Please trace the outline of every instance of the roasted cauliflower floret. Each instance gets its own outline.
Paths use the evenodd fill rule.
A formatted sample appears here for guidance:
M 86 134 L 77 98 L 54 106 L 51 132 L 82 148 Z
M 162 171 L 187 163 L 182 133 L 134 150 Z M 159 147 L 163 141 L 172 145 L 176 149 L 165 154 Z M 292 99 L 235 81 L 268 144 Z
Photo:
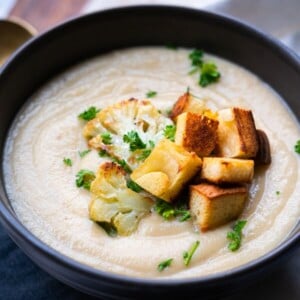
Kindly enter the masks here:
M 83 134 L 88 140 L 89 147 L 99 150 L 105 150 L 111 156 L 118 159 L 124 159 L 133 169 L 140 163 L 141 149 L 133 150 L 128 143 L 124 142 L 124 136 L 134 132 L 141 140 L 144 145 L 144 150 L 150 148 L 164 137 L 164 130 L 167 125 L 173 125 L 172 121 L 168 118 L 164 116 L 147 100 L 140 101 L 132 98 L 112 105 L 105 108 L 100 111 L 93 120 L 89 121 L 85 126 L 83 130 Z M 103 138 L 103 134 L 111 136 L 108 144 Z
M 254 119 L 251 111 L 234 107 L 236 108 L 232 108 L 224 109 L 218 112 L 218 119 L 219 123 L 218 130 L 218 147 L 217 155 L 220 156 L 225 157 L 248 158 L 252 158 L 256 156 L 258 149 L 258 145 L 257 134 Z
M 89 213 L 91 220 L 98 222 L 105 222 L 115 227 L 119 235 L 125 236 L 130 234 L 135 231 L 141 218 L 149 212 L 153 203 L 152 203 L 151 199 L 133 191 L 127 187 L 124 170 L 119 166 L 112 162 L 106 162 L 101 164 L 99 168 L 94 181 L 92 182 L 90 190 L 92 195 L 92 199 L 89 206 Z
M 184 147 L 187 151 L 191 152 L 195 152 L 199 157 L 207 156 L 211 154 L 215 147 L 217 142 L 217 135 L 218 121 L 209 118 L 203 115 L 187 112 L 182 114 L 177 117 L 176 128 L 175 143 Z
M 166 139 L 164 139 L 155 147 L 148 158 L 131 174 L 131 178 L 144 189 L 155 196 L 169 202 L 173 201 L 183 187 L 196 173 L 201 167 L 202 160 L 194 153 L 191 153 L 187 151 L 182 147 Z

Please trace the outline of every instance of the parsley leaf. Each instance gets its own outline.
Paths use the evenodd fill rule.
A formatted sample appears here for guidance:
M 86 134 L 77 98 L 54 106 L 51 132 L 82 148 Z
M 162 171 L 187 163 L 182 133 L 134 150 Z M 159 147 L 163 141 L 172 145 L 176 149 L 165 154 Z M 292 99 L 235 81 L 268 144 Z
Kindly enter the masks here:
M 100 110 L 93 106 L 92 106 L 86 110 L 80 114 L 79 113 L 78 118 L 82 119 L 86 121 L 87 121 L 91 120 L 95 118 L 97 114 Z
M 157 268 L 159 272 L 161 272 L 166 268 L 170 266 L 173 260 L 173 258 L 172 258 L 165 260 L 158 264 Z
M 73 164 L 71 159 L 69 158 L 64 158 L 63 160 L 64 164 L 68 166 L 72 166 L 72 164 Z
M 111 224 L 107 222 L 95 222 L 100 226 L 101 226 L 104 231 L 111 237 L 116 237 L 117 235 L 117 229 Z
M 144 189 L 137 184 L 137 183 L 130 179 L 128 179 L 126 183 L 127 187 L 137 193 L 141 192 Z
M 138 157 L 137 155 L 137 160 L 139 161 L 143 161 L 150 155 L 152 151 L 155 146 L 154 142 L 150 140 L 149 143 L 149 148 L 146 149 L 142 151 L 140 155 Z
M 167 125 L 164 130 L 164 136 L 168 139 L 170 139 L 173 143 L 175 140 L 176 126 L 174 125 Z
M 109 157 L 109 155 L 105 149 L 100 149 L 100 151 L 98 153 L 99 156 L 102 157 Z
M 147 92 L 146 95 L 147 98 L 152 98 L 156 96 L 158 94 L 156 93 L 158 92 L 154 91 L 151 90 Z
M 129 144 L 130 150 L 133 151 L 137 150 L 138 149 L 144 149 L 146 148 L 146 144 L 144 143 L 143 142 L 136 131 L 131 131 L 129 132 L 123 136 L 123 141 Z
M 242 234 L 242 230 L 246 224 L 248 222 L 245 220 L 240 220 L 236 222 L 233 228 L 233 230 L 227 233 L 227 238 L 230 242 L 228 245 L 228 249 L 232 251 L 233 252 L 239 249 L 241 244 Z
M 204 54 L 203 50 L 195 49 L 189 54 L 189 58 L 191 61 L 192 66 L 197 67 L 201 67 L 203 63 L 203 54 Z
M 300 140 L 298 140 L 295 145 L 294 147 L 294 151 L 299 154 L 300 154 Z
M 183 254 L 183 258 L 185 266 L 188 266 L 192 258 L 192 257 L 197 249 L 200 243 L 200 241 L 196 241 L 196 242 L 192 244 L 189 250 L 184 252 Z
M 279 196 L 280 195 L 280 191 L 276 191 L 276 195 Z
M 84 169 L 81 169 L 76 175 L 76 180 L 75 182 L 77 187 L 82 187 L 85 189 L 90 190 L 90 186 L 92 181 L 95 179 L 95 175 L 93 171 L 88 170 Z
M 118 164 L 128 173 L 132 173 L 132 171 L 130 167 L 124 159 L 120 159 L 113 157 L 111 157 L 112 161 Z
M 217 81 L 220 77 L 221 76 L 217 69 L 217 67 L 214 63 L 208 62 L 206 63 L 204 63 L 201 68 L 201 73 L 199 81 L 199 85 L 200 85 L 203 87 L 205 87 L 210 84 Z
M 103 143 L 106 144 L 107 144 L 107 145 L 112 143 L 112 138 L 110 133 L 109 132 L 105 132 L 101 134 L 101 138 Z
M 88 154 L 88 153 L 92 151 L 89 149 L 85 149 L 87 150 L 79 151 L 78 152 L 79 156 L 82 158 Z
M 155 206 L 154 205 L 154 210 L 166 220 L 170 220 L 172 218 L 176 217 L 180 217 L 178 220 L 181 222 L 183 222 L 191 218 L 191 216 L 189 210 L 185 209 L 182 207 L 178 208 L 163 200 L 159 200 L 161 199 L 157 200 Z

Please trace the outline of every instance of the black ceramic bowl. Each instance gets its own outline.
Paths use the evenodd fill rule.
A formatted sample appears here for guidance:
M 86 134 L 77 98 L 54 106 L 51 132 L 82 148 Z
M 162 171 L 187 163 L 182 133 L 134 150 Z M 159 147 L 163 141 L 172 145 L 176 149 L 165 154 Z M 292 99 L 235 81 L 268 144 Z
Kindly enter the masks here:
M 0 78 L 0 145 L 1 157 L 7 132 L 14 117 L 31 94 L 51 77 L 67 67 L 84 59 L 118 48 L 145 45 L 165 45 L 169 43 L 186 47 L 198 47 L 242 65 L 256 74 L 275 89 L 289 105 L 298 119 L 300 115 L 300 88 L 300 64 L 298 58 L 286 48 L 267 36 L 234 20 L 202 11 L 172 7 L 152 6 L 150 7 L 135 7 L 109 10 L 89 15 L 67 22 L 32 40 L 17 52 L 1 71 Z M 299 225 L 287 239 L 271 252 L 247 264 L 229 271 L 199 278 L 171 280 L 155 280 L 131 278 L 94 269 L 64 256 L 46 245 L 30 233 L 19 221 L 11 206 L 3 186 L 3 169 L 0 174 L 0 209 L 1 221 L 14 241 L 36 264 L 61 281 L 87 293 L 98 296 L 105 296 L 110 299 L 163 299 L 167 297 L 177 299 L 201 298 L 202 299 L 214 297 L 250 283 L 273 266 L 299 245 L 300 238 Z

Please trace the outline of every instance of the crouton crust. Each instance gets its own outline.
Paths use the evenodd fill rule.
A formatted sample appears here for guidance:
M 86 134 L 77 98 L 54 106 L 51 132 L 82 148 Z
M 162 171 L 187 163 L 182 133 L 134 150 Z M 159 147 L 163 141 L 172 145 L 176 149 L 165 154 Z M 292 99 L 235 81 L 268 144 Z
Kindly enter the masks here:
M 237 218 L 241 213 L 244 207 L 247 197 L 248 192 L 245 186 L 226 187 L 222 187 L 212 184 L 203 183 L 195 186 L 190 186 L 190 199 L 189 203 L 192 215 L 193 215 L 195 223 L 200 230 L 204 232 L 225 224 Z
M 205 116 L 189 112 L 179 115 L 177 121 L 177 127 L 175 139 L 176 144 L 182 145 L 186 150 L 190 152 L 194 152 L 201 157 L 210 155 L 216 146 L 217 140 L 218 134 L 217 136 L 218 121 L 209 118 Z
M 186 107 L 189 100 L 189 94 L 188 92 L 179 97 L 172 110 L 170 114 L 170 117 L 174 122 L 178 115 L 179 115 L 184 112 L 184 108 Z

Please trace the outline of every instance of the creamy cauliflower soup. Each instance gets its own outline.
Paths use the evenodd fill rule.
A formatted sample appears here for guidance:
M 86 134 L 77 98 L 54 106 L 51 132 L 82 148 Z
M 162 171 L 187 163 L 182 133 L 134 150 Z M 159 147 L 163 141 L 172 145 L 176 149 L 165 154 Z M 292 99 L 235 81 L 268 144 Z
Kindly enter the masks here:
M 298 222 L 300 207 L 299 155 L 294 152 L 294 145 L 300 136 L 299 125 L 275 92 L 257 77 L 243 68 L 221 58 L 205 54 L 204 59 L 216 65 L 222 77 L 204 87 L 198 84 L 198 74 L 191 72 L 190 49 L 173 50 L 161 47 L 144 47 L 116 51 L 89 60 L 75 66 L 54 78 L 34 94 L 19 114 L 8 136 L 4 158 L 4 171 L 6 188 L 13 207 L 20 221 L 36 236 L 52 248 L 84 264 L 103 270 L 136 277 L 159 278 L 163 277 L 174 278 L 199 277 L 231 269 L 246 263 L 263 255 L 275 247 L 286 238 Z M 77 116 L 90 107 L 102 109 L 131 98 L 142 100 L 148 99 L 161 115 L 160 124 L 172 126 L 173 121 L 166 116 L 177 100 L 188 88 L 211 111 L 215 112 L 232 107 L 239 107 L 251 111 L 255 120 L 256 128 L 265 131 L 270 143 L 272 162 L 268 165 L 256 165 L 252 183 L 248 184 L 249 194 L 239 219 L 247 221 L 242 231 L 241 246 L 235 251 L 228 250 L 228 234 L 235 222 L 228 222 L 224 225 L 202 231 L 195 226 L 194 216 L 181 222 L 178 218 L 165 219 L 151 207 L 155 201 L 149 198 L 147 213 L 140 217 L 138 225 L 130 234 L 122 234 L 112 237 L 91 217 L 91 193 L 88 188 L 79 188 L 78 177 L 79 170 L 88 170 L 96 174 L 99 166 L 109 159 L 104 155 L 99 155 L 99 149 L 90 145 L 82 133 L 87 123 Z M 129 132 L 132 124 L 126 129 L 126 115 L 113 120 L 123 133 Z M 111 145 L 116 141 L 122 142 L 127 138 L 115 139 L 102 132 L 102 142 L 107 138 L 106 145 Z M 158 134 L 153 139 L 152 149 L 162 136 Z M 142 132 L 141 139 L 146 138 Z M 190 261 L 186 263 L 188 254 Z

